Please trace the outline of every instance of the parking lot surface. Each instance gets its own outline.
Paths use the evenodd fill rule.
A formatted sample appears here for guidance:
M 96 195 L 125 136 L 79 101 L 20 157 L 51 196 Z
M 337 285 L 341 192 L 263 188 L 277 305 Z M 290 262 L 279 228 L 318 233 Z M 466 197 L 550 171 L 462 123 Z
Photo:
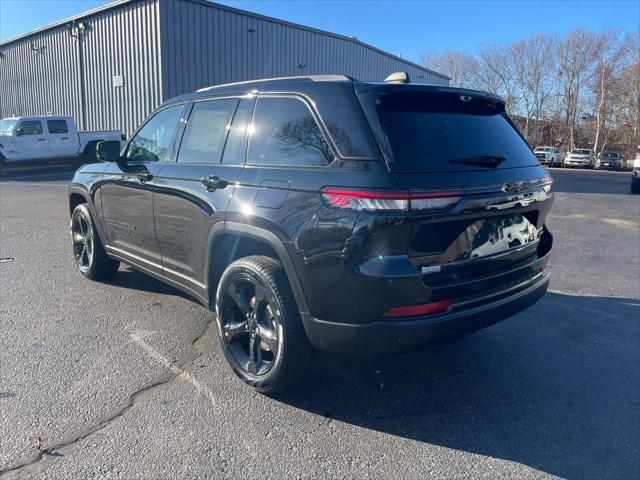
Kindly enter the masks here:
M 355 357 L 321 354 L 307 383 L 294 391 L 271 398 L 253 392 L 233 376 L 216 341 L 212 314 L 176 290 L 124 266 L 107 284 L 85 280 L 76 270 L 71 254 L 65 189 L 71 176 L 58 172 L 0 179 L 0 477 L 5 478 L 448 478 L 531 478 L 632 479 L 640 472 L 640 197 L 629 195 L 630 173 L 552 170 L 557 201 L 547 223 L 555 237 L 550 291 L 538 304 L 514 317 L 456 342 L 420 352 L 390 357 Z

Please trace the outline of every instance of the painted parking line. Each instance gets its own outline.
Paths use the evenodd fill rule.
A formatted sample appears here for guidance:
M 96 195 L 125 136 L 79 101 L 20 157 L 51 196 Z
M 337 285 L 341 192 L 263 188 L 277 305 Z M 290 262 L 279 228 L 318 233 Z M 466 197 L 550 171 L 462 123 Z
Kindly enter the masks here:
M 181 378 L 188 382 L 196 391 L 199 394 L 203 394 L 209 397 L 209 398 L 214 405 L 217 402 L 212 391 L 203 385 L 192 375 L 181 368 L 172 364 L 172 362 L 145 341 L 144 337 L 150 333 L 137 330 L 129 334 L 132 341 L 146 352 L 149 357 L 157 363 L 171 371 L 177 378 Z

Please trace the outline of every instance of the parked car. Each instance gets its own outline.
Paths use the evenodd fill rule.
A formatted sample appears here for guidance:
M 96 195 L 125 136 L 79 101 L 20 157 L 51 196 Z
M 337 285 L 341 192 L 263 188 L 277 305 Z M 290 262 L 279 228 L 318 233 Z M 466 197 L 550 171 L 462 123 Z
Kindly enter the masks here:
M 635 159 L 633 163 L 633 168 L 631 182 L 631 186 L 630 188 L 632 193 L 640 193 L 640 148 L 636 154 Z
M 12 167 L 27 167 L 51 162 L 56 163 L 64 162 L 75 165 L 95 160 L 95 149 L 98 142 L 104 140 L 120 141 L 124 139 L 120 131 L 78 131 L 74 119 L 67 116 L 31 116 L 29 117 L 14 117 L 0 120 L 0 169 L 8 169 Z
M 612 151 L 603 151 L 597 158 L 595 162 L 594 169 L 607 169 L 620 171 L 623 170 L 623 162 L 618 152 Z
M 505 112 L 502 98 L 478 91 L 407 83 L 407 74 L 397 74 L 385 83 L 360 82 L 344 76 L 317 76 L 253 81 L 208 88 L 167 101 L 142 125 L 121 150 L 117 140 L 98 144 L 99 163 L 82 166 L 76 173 L 69 190 L 73 252 L 79 271 L 90 280 L 108 277 L 124 262 L 184 291 L 214 311 L 224 355 L 235 374 L 261 392 L 282 390 L 305 377 L 315 349 L 351 353 L 384 353 L 410 350 L 474 331 L 511 316 L 536 302 L 548 288 L 549 275 L 546 268 L 553 240 L 544 223 L 552 203 L 551 180 Z
M 561 166 L 564 156 L 557 147 L 543 146 L 545 147 L 537 147 L 534 151 L 535 156 L 539 160 L 542 165 L 548 165 L 552 167 Z
M 574 167 L 576 166 L 584 168 L 593 168 L 595 161 L 595 156 L 593 150 L 589 149 L 572 149 L 568 155 L 564 158 L 563 166 L 568 167 Z

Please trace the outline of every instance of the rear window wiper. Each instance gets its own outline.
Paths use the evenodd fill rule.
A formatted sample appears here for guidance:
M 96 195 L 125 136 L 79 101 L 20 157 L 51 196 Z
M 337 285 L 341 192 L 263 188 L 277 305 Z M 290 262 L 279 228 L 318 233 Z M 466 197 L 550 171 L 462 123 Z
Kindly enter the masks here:
M 448 160 L 449 163 L 470 165 L 486 167 L 491 168 L 496 168 L 499 164 L 503 163 L 506 159 L 505 157 L 497 155 L 469 155 L 471 156 L 462 157 L 454 159 Z

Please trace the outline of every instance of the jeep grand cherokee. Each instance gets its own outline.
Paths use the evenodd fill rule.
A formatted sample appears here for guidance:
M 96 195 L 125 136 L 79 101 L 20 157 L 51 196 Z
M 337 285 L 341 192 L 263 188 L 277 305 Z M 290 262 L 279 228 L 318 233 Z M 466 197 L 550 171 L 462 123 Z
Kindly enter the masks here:
M 108 141 L 98 145 L 99 162 L 84 166 L 76 172 L 69 195 L 73 252 L 79 271 L 91 280 L 113 275 L 121 261 L 184 291 L 215 311 L 222 349 L 235 374 L 261 392 L 276 392 L 304 378 L 316 349 L 354 353 L 376 353 L 406 351 L 465 334 L 507 318 L 536 302 L 546 291 L 549 279 L 546 267 L 553 240 L 544 223 L 552 203 L 551 180 L 507 114 L 501 98 L 484 92 L 409 83 L 405 74 L 383 83 L 361 82 L 342 76 L 318 76 L 252 81 L 208 88 L 167 101 L 134 133 L 124 147 Z

